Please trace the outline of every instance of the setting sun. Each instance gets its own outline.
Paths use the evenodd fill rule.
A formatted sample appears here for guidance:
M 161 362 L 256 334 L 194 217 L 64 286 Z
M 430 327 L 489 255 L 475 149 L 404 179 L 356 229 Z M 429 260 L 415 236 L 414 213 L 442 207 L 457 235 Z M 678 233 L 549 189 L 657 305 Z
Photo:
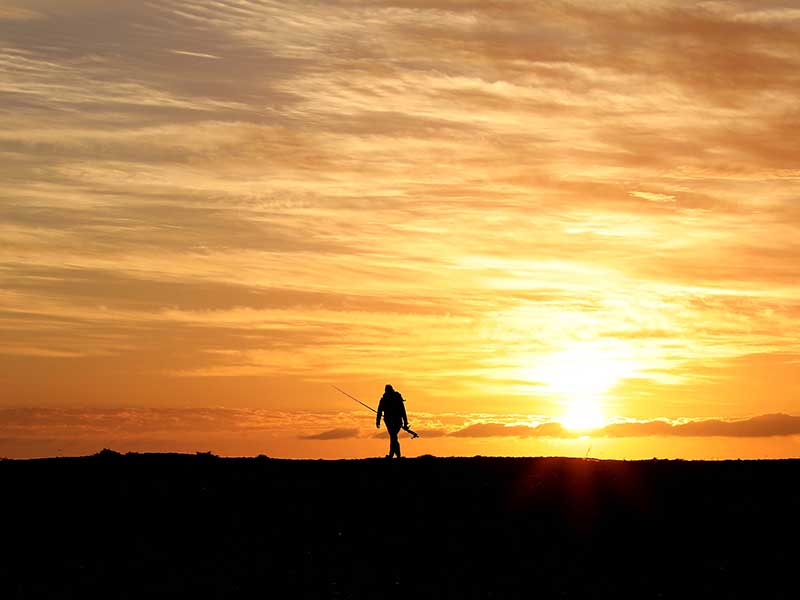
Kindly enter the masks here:
M 567 429 L 574 431 L 587 431 L 600 428 L 605 425 L 605 420 L 598 402 L 588 400 L 584 401 L 576 401 L 569 406 L 561 419 L 561 424 Z
M 628 357 L 625 348 L 604 347 L 597 344 L 581 343 L 543 358 L 530 374 L 537 380 L 544 384 L 547 392 L 554 396 L 556 401 L 564 407 L 561 422 L 564 427 L 573 430 L 587 430 L 602 427 L 605 422 L 603 407 L 609 391 L 623 379 L 632 376 L 637 370 L 635 361 Z

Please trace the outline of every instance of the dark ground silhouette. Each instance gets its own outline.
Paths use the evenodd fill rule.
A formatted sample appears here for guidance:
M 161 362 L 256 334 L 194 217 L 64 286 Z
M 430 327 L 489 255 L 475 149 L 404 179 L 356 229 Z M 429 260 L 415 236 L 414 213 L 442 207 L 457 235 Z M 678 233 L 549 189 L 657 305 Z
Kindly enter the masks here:
M 0 598 L 282 597 L 287 598 L 796 598 L 800 503 L 797 487 L 800 460 L 703 462 L 663 461 L 623 462 L 549 458 L 421 458 L 388 462 L 383 459 L 340 461 L 291 461 L 266 459 L 219 459 L 211 455 L 122 455 L 106 452 L 93 457 L 0 462 L 4 509 L 0 567 Z

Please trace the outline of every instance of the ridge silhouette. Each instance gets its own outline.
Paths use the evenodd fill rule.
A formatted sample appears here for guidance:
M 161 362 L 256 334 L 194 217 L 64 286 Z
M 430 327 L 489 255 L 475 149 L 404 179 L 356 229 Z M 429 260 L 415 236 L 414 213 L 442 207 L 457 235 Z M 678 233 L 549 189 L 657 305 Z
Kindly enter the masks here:
M 799 498 L 792 483 L 800 474 L 800 460 L 762 461 L 604 461 L 573 458 L 419 457 L 386 463 L 384 459 L 338 460 L 215 457 L 207 454 L 121 454 L 110 450 L 93 457 L 0 461 L 5 520 L 0 555 L 0 598 L 9 600 L 99 598 L 239 599 L 264 598 L 437 600 L 447 598 L 670 600 L 701 599 L 785 600 L 797 596 L 797 541 L 800 537 Z

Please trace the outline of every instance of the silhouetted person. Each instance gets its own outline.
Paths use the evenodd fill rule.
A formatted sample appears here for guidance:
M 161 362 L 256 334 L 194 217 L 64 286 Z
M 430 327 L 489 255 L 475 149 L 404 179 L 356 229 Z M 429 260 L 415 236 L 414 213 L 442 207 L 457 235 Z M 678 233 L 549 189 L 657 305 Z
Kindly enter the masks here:
M 404 428 L 408 428 L 408 421 L 404 404 L 404 400 L 399 392 L 393 389 L 388 383 L 385 387 L 385 391 L 379 403 L 376 420 L 376 427 L 380 429 L 380 423 L 382 415 L 390 438 L 390 451 L 386 458 L 391 458 L 396 455 L 400 459 L 401 454 L 398 436 L 399 431 Z

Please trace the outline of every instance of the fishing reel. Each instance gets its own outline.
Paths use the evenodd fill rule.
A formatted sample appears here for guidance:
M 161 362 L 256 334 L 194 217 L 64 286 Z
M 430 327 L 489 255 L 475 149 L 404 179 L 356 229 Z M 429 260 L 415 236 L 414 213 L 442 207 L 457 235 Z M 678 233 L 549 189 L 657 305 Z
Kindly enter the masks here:
M 418 434 L 412 430 L 411 430 L 409 425 L 407 425 L 402 427 L 402 429 L 411 435 L 411 439 L 415 439 L 419 437 L 419 434 Z

